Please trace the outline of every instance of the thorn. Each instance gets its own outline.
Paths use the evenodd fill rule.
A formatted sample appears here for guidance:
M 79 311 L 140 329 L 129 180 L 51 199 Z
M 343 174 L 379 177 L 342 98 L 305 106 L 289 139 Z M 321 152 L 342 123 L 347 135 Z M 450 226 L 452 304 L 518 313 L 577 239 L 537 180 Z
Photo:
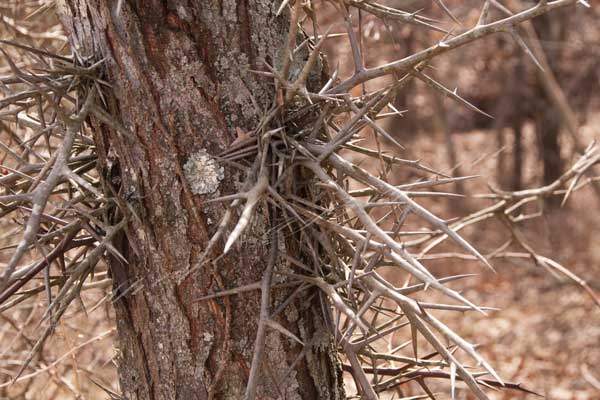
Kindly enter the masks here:
M 279 16 L 282 12 L 285 7 L 289 2 L 289 0 L 283 0 L 282 3 L 278 9 L 276 13 L 276 16 Z M 295 0 L 298 1 L 300 0 Z
M 453 14 L 450 10 L 445 4 L 442 0 L 434 0 L 437 5 L 457 24 L 460 26 L 462 26 L 462 24 L 460 22 Z
M 261 175 L 254 187 L 246 193 L 246 203 L 239 220 L 228 238 L 223 251 L 223 255 L 227 253 L 231 247 L 247 227 L 250 221 L 253 212 L 262 196 L 265 192 L 268 186 L 268 177 Z
M 494 117 L 487 113 L 483 111 L 465 99 L 458 95 L 458 88 L 453 89 L 455 90 L 450 90 L 429 76 L 422 72 L 414 70 L 413 74 L 429 86 L 443 94 L 462 104 L 468 108 L 489 118 L 494 119 Z
M 295 335 L 287 329 L 277 322 L 270 318 L 266 320 L 266 324 L 270 327 L 276 330 L 285 336 L 286 336 L 297 342 L 301 345 L 304 346 L 304 344 L 301 339 L 300 339 Z
M 116 16 L 120 16 L 120 14 L 122 6 L 123 0 L 118 0 L 118 2 L 116 8 Z
M 591 5 L 585 0 L 578 0 L 578 2 L 577 3 L 582 5 L 587 8 L 591 8 Z
M 451 364 L 450 362 L 450 368 L 451 388 L 451 398 L 454 400 L 455 398 L 456 375 L 456 363 L 452 362 Z
M 522 50 L 529 56 L 537 67 L 542 71 L 544 71 L 543 67 L 534 54 L 529 48 L 523 38 L 518 33 L 515 28 L 511 28 L 509 32 Z

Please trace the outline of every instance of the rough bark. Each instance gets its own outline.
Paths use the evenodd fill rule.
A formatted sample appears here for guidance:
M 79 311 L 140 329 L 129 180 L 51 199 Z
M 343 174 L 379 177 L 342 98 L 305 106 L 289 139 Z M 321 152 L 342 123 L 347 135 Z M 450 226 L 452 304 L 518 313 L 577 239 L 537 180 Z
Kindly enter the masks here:
M 227 257 L 208 265 L 199 265 L 199 258 L 224 212 L 224 204 L 202 204 L 207 199 L 236 191 L 243 177 L 233 169 L 224 168 L 224 179 L 219 181 L 220 166 L 214 163 L 194 172 L 195 166 L 228 147 L 236 137 L 236 127 L 246 132 L 254 127 L 271 98 L 271 82 L 253 76 L 248 69 L 260 69 L 260 58 L 275 65 L 278 50 L 286 40 L 287 24 L 285 17 L 275 17 L 276 4 L 266 0 L 176 1 L 140 0 L 124 1 L 118 14 L 116 0 L 68 0 L 59 2 L 59 12 L 80 57 L 105 58 L 107 77 L 115 96 L 106 96 L 110 111 L 132 134 L 121 134 L 98 122 L 94 132 L 103 173 L 139 215 L 130 221 L 121 248 L 129 264 L 111 263 L 115 284 L 121 290 L 139 281 L 142 289 L 124 296 L 115 304 L 120 342 L 119 372 L 122 392 L 127 399 L 242 399 L 251 361 L 259 313 L 260 291 L 201 303 L 193 300 L 209 293 L 260 281 L 270 251 L 265 240 L 268 227 L 265 209 Z M 317 298 L 309 289 L 276 320 L 303 340 L 305 348 L 272 330 L 268 332 L 258 399 L 342 399 L 340 373 Z M 202 190 L 192 175 L 205 176 L 213 167 L 214 181 Z M 178 284 L 172 274 L 198 266 L 200 271 Z M 286 291 L 273 291 L 274 306 L 285 298 Z

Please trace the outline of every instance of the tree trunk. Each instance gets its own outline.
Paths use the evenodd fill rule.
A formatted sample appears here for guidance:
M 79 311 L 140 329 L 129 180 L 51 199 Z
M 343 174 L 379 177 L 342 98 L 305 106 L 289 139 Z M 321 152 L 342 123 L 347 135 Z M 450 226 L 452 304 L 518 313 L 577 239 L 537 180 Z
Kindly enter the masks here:
M 562 175 L 563 167 L 561 159 L 559 138 L 562 125 L 561 116 L 544 86 L 541 80 L 546 78 L 538 74 L 538 83 L 536 89 L 537 94 L 535 119 L 539 150 L 544 172 L 543 181 L 545 185 L 551 184 Z M 560 11 L 551 16 L 544 15 L 532 21 L 533 26 L 538 34 L 542 47 L 548 60 L 549 68 L 559 75 L 558 66 L 561 54 L 554 47 L 547 44 L 563 43 L 567 36 L 566 25 L 570 14 Z M 561 199 L 557 195 L 548 199 L 548 203 L 556 206 L 560 205 Z M 557 23 L 560 19 L 561 23 Z
M 517 120 L 512 123 L 512 130 L 514 139 L 513 144 L 513 167 L 511 183 L 511 190 L 516 191 L 523 189 L 523 164 L 524 160 L 523 137 L 523 126 L 521 121 Z
M 198 261 L 224 213 L 224 203 L 204 204 L 205 200 L 238 191 L 242 177 L 236 169 L 220 164 L 213 158 L 236 140 L 236 131 L 247 132 L 253 128 L 272 99 L 272 83 L 248 71 L 262 68 L 261 59 L 274 66 L 280 58 L 277 51 L 286 40 L 287 18 L 274 16 L 277 5 L 268 0 L 174 1 L 142 0 L 67 0 L 58 2 L 60 14 L 79 56 L 105 60 L 108 81 L 114 93 L 103 95 L 113 116 L 124 125 L 129 135 L 96 121 L 94 130 L 102 171 L 138 216 L 131 218 L 120 249 L 129 263 L 110 262 L 116 287 L 124 294 L 115 304 L 120 343 L 119 369 L 121 389 L 126 399 L 243 399 L 250 368 L 260 309 L 260 290 L 206 301 L 194 301 L 207 294 L 260 281 L 268 260 L 269 246 L 265 239 L 269 227 L 265 210 L 260 210 L 251 228 L 225 257 L 203 266 Z M 343 399 L 341 375 L 318 298 L 308 289 L 275 320 L 303 341 L 304 347 L 271 329 L 267 334 L 257 399 Z M 272 290 L 272 307 L 283 301 L 290 290 Z M 196 267 L 198 271 L 179 283 L 175 274 Z M 125 291 L 137 282 L 140 290 Z M 219 256 L 221 245 L 212 256 Z M 291 268 L 280 263 L 279 269 Z

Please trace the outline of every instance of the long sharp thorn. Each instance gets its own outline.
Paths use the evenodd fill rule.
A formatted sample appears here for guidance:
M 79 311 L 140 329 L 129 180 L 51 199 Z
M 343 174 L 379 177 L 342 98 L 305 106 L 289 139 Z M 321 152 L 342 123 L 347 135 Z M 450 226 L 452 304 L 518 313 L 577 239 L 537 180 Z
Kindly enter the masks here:
M 242 212 L 239 220 L 229 236 L 224 247 L 223 254 L 227 253 L 231 247 L 247 227 L 249 223 L 255 208 L 262 197 L 268 186 L 268 178 L 265 176 L 261 176 L 254 187 L 246 195 L 247 199 L 246 204 Z
M 459 20 L 455 17 L 451 11 L 445 4 L 442 0 L 434 0 L 437 5 L 441 8 L 442 8 L 445 13 L 457 24 L 460 26 L 462 26 L 462 25 Z
M 521 36 L 516 30 L 515 28 L 509 30 L 510 33 L 513 38 L 517 43 L 522 50 L 529 56 L 537 67 L 542 71 L 544 71 L 543 67 L 529 47 Z

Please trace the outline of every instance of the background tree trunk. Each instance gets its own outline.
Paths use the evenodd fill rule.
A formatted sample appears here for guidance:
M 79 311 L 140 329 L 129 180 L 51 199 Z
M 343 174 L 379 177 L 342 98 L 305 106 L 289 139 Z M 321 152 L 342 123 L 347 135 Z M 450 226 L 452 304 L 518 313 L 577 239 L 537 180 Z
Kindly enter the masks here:
M 535 120 L 540 158 L 543 164 L 543 181 L 545 185 L 552 183 L 563 174 L 563 164 L 561 159 L 560 136 L 561 130 L 566 121 L 562 120 L 559 110 L 555 106 L 551 97 L 541 81 L 542 77 L 539 73 L 536 87 Z M 552 15 L 544 15 L 531 21 L 539 37 L 541 46 L 547 58 L 550 69 L 560 76 L 559 69 L 561 54 L 559 45 L 566 42 L 568 21 L 570 17 L 570 13 L 560 10 Z M 554 206 L 559 206 L 561 202 L 560 196 L 553 196 L 546 199 L 547 203 Z
M 117 13 L 117 1 L 69 0 L 58 3 L 61 17 L 80 57 L 105 58 L 108 80 L 115 94 L 105 96 L 110 111 L 132 134 L 121 134 L 98 122 L 94 132 L 104 176 L 137 211 L 139 220 L 132 218 L 120 249 L 128 260 L 127 266 L 114 261 L 111 266 L 116 286 L 122 289 L 139 281 L 142 289 L 124 296 L 115 304 L 120 341 L 119 369 L 121 389 L 126 399 L 243 399 L 253 351 L 260 304 L 260 291 L 203 302 L 193 301 L 206 294 L 260 281 L 269 253 L 266 212 L 262 210 L 252 229 L 228 255 L 212 265 L 199 265 L 199 259 L 224 212 L 224 204 L 202 204 L 206 199 L 236 192 L 243 177 L 234 169 L 224 169 L 224 179 L 219 182 L 219 167 L 209 163 L 215 170 L 214 193 L 199 194 L 187 175 L 196 163 L 227 148 L 236 139 L 236 127 L 246 132 L 253 128 L 272 99 L 271 81 L 253 76 L 248 69 L 262 69 L 261 58 L 273 66 L 279 57 L 277 51 L 286 40 L 287 19 L 273 15 L 277 5 L 268 0 L 176 1 L 125 0 Z M 258 399 L 343 399 L 341 376 L 318 299 L 309 289 L 276 320 L 306 343 L 305 348 L 272 330 L 268 332 Z M 200 270 L 179 284 L 173 276 L 176 272 L 196 267 Z M 289 291 L 275 290 L 272 297 L 274 303 L 281 302 Z M 203 176 L 209 173 L 202 168 L 196 172 Z

